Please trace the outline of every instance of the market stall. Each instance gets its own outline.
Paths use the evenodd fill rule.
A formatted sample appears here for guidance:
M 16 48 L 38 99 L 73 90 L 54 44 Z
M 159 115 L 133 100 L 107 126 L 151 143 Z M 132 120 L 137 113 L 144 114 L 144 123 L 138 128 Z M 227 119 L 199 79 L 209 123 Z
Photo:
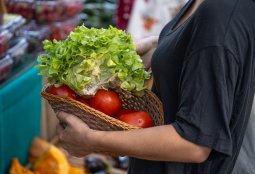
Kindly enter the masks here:
M 24 65 L 11 74 L 11 79 L 7 82 L 1 84 L 0 87 L 0 140 L 0 173 L 3 174 L 7 173 L 13 157 L 19 158 L 23 165 L 27 163 L 27 156 L 30 145 L 34 136 L 39 136 L 40 132 L 41 106 L 41 99 L 39 93 L 42 86 L 42 82 L 41 77 L 37 76 L 38 71 L 33 68 L 34 61 L 28 60 Z M 28 59 L 30 58 L 26 57 Z

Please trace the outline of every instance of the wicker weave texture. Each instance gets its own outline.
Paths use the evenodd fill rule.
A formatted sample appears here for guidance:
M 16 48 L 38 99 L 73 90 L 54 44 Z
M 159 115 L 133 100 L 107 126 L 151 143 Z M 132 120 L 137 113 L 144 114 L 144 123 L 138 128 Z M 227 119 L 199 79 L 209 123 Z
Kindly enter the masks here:
M 68 98 L 58 96 L 45 92 L 44 88 L 41 93 L 42 97 L 48 100 L 55 113 L 62 111 L 73 114 L 80 118 L 82 120 L 91 128 L 97 130 L 111 131 L 114 130 L 126 130 L 139 129 L 138 127 L 130 125 L 114 118 L 107 115 L 88 106 L 78 101 Z M 163 125 L 164 123 L 163 110 L 162 105 L 159 99 L 155 95 L 155 94 L 148 90 L 145 90 L 145 94 L 142 96 L 137 96 L 125 91 L 121 90 L 122 91 L 118 91 L 120 97 L 122 101 L 123 108 L 128 109 L 132 109 L 138 111 L 144 111 L 148 112 L 151 116 L 154 122 L 155 126 Z

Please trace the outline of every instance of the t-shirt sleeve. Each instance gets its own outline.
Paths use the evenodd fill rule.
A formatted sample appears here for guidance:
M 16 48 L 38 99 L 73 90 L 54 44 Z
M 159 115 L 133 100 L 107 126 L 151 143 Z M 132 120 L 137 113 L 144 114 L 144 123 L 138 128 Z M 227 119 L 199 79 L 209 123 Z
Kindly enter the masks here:
M 238 75 L 238 62 L 234 55 L 223 47 L 212 46 L 201 49 L 195 52 L 185 59 L 179 83 L 179 100 L 178 111 L 176 115 L 176 121 L 172 124 L 180 136 L 196 144 L 208 147 L 222 155 L 232 155 L 232 148 L 231 131 L 229 127 L 233 108 L 235 88 Z

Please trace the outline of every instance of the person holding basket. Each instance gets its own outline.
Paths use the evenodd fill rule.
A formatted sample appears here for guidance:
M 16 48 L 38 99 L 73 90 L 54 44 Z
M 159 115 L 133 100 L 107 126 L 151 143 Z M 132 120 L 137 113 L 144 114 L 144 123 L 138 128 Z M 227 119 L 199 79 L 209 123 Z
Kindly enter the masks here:
M 130 156 L 129 174 L 231 174 L 240 149 L 251 110 L 255 87 L 254 81 L 255 69 L 255 0 L 190 0 L 181 10 L 177 16 L 164 27 L 159 37 L 151 37 L 136 43 L 137 52 L 142 58 L 146 67 L 151 67 L 154 80 L 152 90 L 163 103 L 165 125 L 128 131 L 101 131 L 90 129 L 83 121 L 71 114 L 63 112 L 57 114 L 60 123 L 58 127 L 58 134 L 61 144 L 73 156 L 84 156 L 92 152 L 108 152 L 112 154 Z M 61 126 L 64 122 L 65 127 Z

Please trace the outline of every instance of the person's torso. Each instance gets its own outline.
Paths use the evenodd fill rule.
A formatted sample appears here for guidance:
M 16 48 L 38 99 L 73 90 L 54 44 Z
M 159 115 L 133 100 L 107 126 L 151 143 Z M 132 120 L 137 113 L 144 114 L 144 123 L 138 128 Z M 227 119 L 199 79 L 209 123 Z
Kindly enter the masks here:
M 176 24 L 194 0 L 190 0 L 176 17 L 162 30 L 159 41 L 158 47 L 153 55 L 152 64 L 152 68 L 154 80 L 153 90 L 161 100 L 163 104 L 165 119 L 165 124 L 169 124 L 175 121 L 175 115 L 178 110 L 179 95 L 178 94 L 179 90 L 178 86 L 184 60 L 193 50 L 196 51 L 203 48 L 213 46 L 222 46 L 234 54 L 238 59 L 240 76 L 236 85 L 236 90 L 230 126 L 233 143 L 233 156 L 218 160 L 212 159 L 200 164 L 177 163 L 167 162 L 158 162 L 135 159 L 131 158 L 129 174 L 159 174 L 164 173 L 173 174 L 230 174 L 232 170 L 242 142 L 242 138 L 246 127 L 252 102 L 254 90 L 253 74 L 254 76 L 255 42 L 255 1 L 251 0 L 205 0 L 194 14 L 181 25 L 175 29 Z M 192 42 L 196 42 L 196 44 L 189 44 Z M 215 155 L 212 152 L 211 156 Z

